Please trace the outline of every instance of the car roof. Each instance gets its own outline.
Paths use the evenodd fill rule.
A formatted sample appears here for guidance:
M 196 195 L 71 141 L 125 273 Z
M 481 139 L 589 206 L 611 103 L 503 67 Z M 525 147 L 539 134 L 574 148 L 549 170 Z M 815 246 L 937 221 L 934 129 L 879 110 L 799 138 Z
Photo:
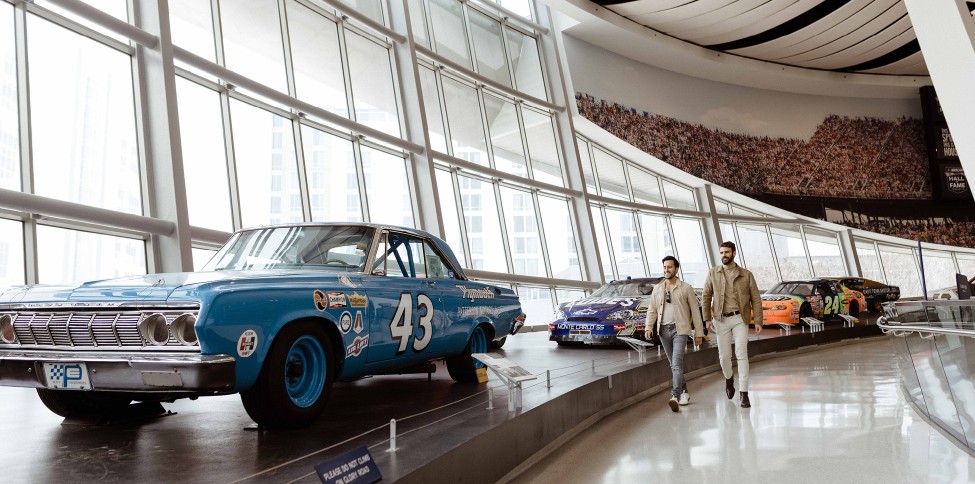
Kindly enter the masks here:
M 384 229 L 392 230 L 432 240 L 437 247 L 448 259 L 455 270 L 455 274 L 464 280 L 468 279 L 463 267 L 460 263 L 453 251 L 446 242 L 437 236 L 423 230 L 414 228 L 385 224 L 358 222 L 303 222 L 299 223 L 295 223 L 273 224 L 243 228 L 234 232 L 235 234 L 241 232 L 273 228 L 294 227 L 320 227 L 343 226 L 358 226 L 381 230 Z
M 609 281 L 607 284 L 613 285 L 622 284 L 637 283 L 646 282 L 657 283 L 663 280 L 663 277 L 646 277 L 644 278 L 633 278 Z

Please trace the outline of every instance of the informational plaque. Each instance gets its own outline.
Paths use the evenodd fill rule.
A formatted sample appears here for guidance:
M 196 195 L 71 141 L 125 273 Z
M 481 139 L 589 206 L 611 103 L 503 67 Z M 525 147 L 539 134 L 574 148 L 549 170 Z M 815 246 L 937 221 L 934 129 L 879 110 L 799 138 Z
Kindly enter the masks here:
M 324 484 L 372 484 L 382 479 L 381 474 L 367 447 L 363 446 L 322 463 L 315 466 L 316 473 Z

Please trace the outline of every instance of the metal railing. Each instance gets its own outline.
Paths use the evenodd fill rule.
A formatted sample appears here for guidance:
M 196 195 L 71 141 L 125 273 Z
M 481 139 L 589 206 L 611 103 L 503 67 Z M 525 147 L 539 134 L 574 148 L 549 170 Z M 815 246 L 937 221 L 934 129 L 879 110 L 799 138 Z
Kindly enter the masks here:
M 975 385 L 972 376 L 975 372 L 975 344 L 975 300 L 940 300 L 936 301 L 902 301 L 884 304 L 884 316 L 877 321 L 878 327 L 889 336 L 896 352 L 904 396 L 912 403 L 917 411 L 955 440 L 959 446 L 975 452 Z

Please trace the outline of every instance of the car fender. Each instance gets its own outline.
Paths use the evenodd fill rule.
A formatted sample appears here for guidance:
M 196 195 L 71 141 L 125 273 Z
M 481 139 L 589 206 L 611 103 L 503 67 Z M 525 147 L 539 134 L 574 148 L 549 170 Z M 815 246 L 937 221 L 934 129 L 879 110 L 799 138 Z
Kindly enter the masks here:
M 203 354 L 225 354 L 236 358 L 236 382 L 235 391 L 245 390 L 252 385 L 260 372 L 265 358 L 277 335 L 284 326 L 295 321 L 305 319 L 319 320 L 328 327 L 330 334 L 341 336 L 335 316 L 331 312 L 317 310 L 307 295 L 291 290 L 276 290 L 263 288 L 258 298 L 252 290 L 224 292 L 212 297 L 207 314 L 201 314 L 201 321 L 197 323 L 198 336 Z M 342 351 L 335 351 L 337 364 L 341 367 L 344 356 L 345 341 L 341 341 Z

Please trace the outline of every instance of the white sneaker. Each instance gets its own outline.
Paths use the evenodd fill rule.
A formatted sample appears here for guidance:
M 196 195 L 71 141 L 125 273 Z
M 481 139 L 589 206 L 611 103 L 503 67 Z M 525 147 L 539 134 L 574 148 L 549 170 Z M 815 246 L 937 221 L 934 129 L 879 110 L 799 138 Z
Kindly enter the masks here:
M 679 412 L 679 409 L 678 402 L 677 398 L 672 397 L 669 401 L 668 403 L 673 412 Z
M 679 405 L 684 406 L 688 405 L 690 400 L 688 392 L 684 392 L 680 395 L 679 404 Z

